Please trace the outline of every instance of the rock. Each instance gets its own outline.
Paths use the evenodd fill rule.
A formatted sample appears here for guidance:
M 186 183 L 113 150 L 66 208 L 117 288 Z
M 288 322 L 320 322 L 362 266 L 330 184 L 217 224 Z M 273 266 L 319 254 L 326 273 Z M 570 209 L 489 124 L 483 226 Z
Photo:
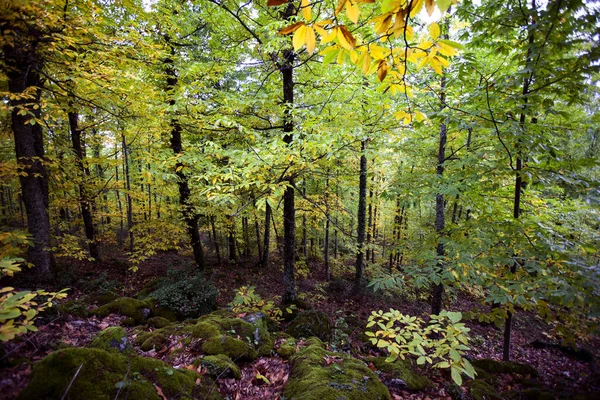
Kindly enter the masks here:
M 501 373 L 525 375 L 530 375 L 534 377 L 538 375 L 537 370 L 530 365 L 513 362 L 506 362 L 489 359 L 472 360 L 471 363 L 479 375 L 478 369 L 491 374 Z
M 147 320 L 147 322 L 148 326 L 153 327 L 158 329 L 166 327 L 170 325 L 171 325 L 171 321 L 163 317 L 152 317 Z
M 295 339 L 293 338 L 286 338 L 283 342 L 282 341 L 276 351 L 279 356 L 283 359 L 286 360 L 288 359 L 296 353 L 297 344 Z
M 104 350 L 115 350 L 119 352 L 132 352 L 133 348 L 129 342 L 125 331 L 122 327 L 114 326 L 105 329 L 98 333 L 89 346 L 89 347 L 98 348 Z
M 323 343 L 314 338 L 306 342 L 308 346 L 304 347 L 290 359 L 291 371 L 290 376 L 282 397 L 288 400 L 334 400 L 338 399 L 355 400 L 387 400 L 391 398 L 388 389 L 379 379 L 376 374 L 367 367 L 365 363 L 344 353 L 335 353 L 325 350 Z M 328 359 L 333 361 L 328 364 Z
M 200 366 L 205 369 L 207 374 L 213 379 L 224 378 L 230 378 L 241 379 L 241 371 L 231 359 L 225 355 L 207 356 L 197 359 L 192 364 L 197 367 Z
M 17 400 L 35 400 L 67 398 L 71 400 L 111 400 L 117 398 L 117 392 L 120 398 L 156 400 L 189 398 L 217 400 L 221 399 L 211 379 L 188 370 L 176 370 L 159 360 L 140 357 L 134 355 L 126 356 L 114 351 L 107 351 L 97 348 L 69 348 L 52 353 L 42 360 L 34 367 L 30 383 L 18 396 Z M 157 387 L 164 393 L 164 397 L 160 396 Z
M 502 400 L 503 398 L 498 394 L 493 386 L 489 383 L 481 379 L 475 379 L 469 384 L 470 392 L 474 400 Z
M 385 362 L 386 357 L 371 357 L 366 359 L 366 361 L 372 363 L 374 367 L 380 371 L 390 375 L 393 378 L 401 380 L 405 383 L 405 388 L 412 391 L 421 391 L 428 387 L 432 387 L 432 383 L 427 377 L 419 375 L 412 370 L 409 361 L 399 359 L 391 363 Z
M 292 322 L 286 331 L 290 335 L 297 338 L 301 338 L 316 337 L 327 342 L 331 340 L 331 325 L 326 314 L 320 311 L 313 310 L 311 311 L 306 311 L 299 314 Z
M 176 321 L 176 315 L 168 310 L 158 306 L 150 299 L 144 300 L 140 300 L 132 298 L 123 297 L 115 300 L 109 303 L 99 307 L 91 311 L 91 314 L 101 317 L 105 317 L 111 313 L 123 315 L 129 317 L 124 323 L 128 325 L 137 325 L 144 324 L 150 316 L 162 317 L 170 321 Z

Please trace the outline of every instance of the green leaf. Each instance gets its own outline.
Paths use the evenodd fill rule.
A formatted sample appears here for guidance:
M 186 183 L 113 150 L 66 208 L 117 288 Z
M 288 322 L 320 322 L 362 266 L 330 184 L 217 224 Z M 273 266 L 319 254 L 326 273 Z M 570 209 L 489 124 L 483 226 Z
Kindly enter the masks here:
M 451 369 L 451 374 L 453 381 L 457 384 L 455 385 L 461 386 L 462 384 L 462 377 L 460 371 L 454 366 L 452 366 Z

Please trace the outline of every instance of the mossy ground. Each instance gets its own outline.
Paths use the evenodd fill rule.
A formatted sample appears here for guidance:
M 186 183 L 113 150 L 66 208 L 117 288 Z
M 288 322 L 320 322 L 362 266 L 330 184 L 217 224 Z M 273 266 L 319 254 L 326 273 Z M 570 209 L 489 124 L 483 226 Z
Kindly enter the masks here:
M 343 399 L 350 400 L 386 400 L 391 398 L 388 390 L 375 373 L 368 368 L 364 362 L 353 358 L 344 353 L 335 353 L 327 351 L 318 340 L 308 341 L 308 346 L 303 348 L 290 359 L 290 364 L 292 368 L 291 374 L 284 392 L 284 398 L 291 400 L 339 400 Z M 336 360 L 328 364 L 326 359 Z
M 169 321 L 175 321 L 177 318 L 175 313 L 162 307 L 158 307 L 152 300 L 148 299 L 142 300 L 125 297 L 121 297 L 110 302 L 91 311 L 92 314 L 100 317 L 104 317 L 111 313 L 123 315 L 128 317 L 132 320 L 128 321 L 129 326 L 135 324 L 138 325 L 145 324 L 150 317 L 162 317 Z
M 433 385 L 430 379 L 414 372 L 409 361 L 399 359 L 392 363 L 385 362 L 386 357 L 371 357 L 366 359 L 367 362 L 371 362 L 378 370 L 390 375 L 394 378 L 400 379 L 406 383 L 408 389 L 414 391 L 420 391 Z
M 176 370 L 159 360 L 134 356 L 126 356 L 116 352 L 93 348 L 71 348 L 55 352 L 46 357 L 35 366 L 30 384 L 19 396 L 19 400 L 32 400 L 61 399 L 67 392 L 67 398 L 74 400 L 108 400 L 119 398 L 162 400 L 156 387 L 160 389 L 168 399 L 207 399 L 216 400 L 222 398 L 215 390 L 209 391 L 213 386 L 209 379 L 187 370 Z M 201 379 L 202 385 L 195 384 L 197 379 Z
M 230 358 L 222 354 L 218 354 L 220 355 L 208 356 L 194 360 L 193 366 L 201 366 L 206 370 L 207 375 L 215 379 L 220 378 L 227 378 L 232 377 L 236 379 L 241 379 L 241 372 L 239 368 Z
M 91 343 L 90 347 L 98 348 L 104 350 L 115 350 L 121 352 L 127 352 L 131 353 L 133 349 L 132 345 L 129 342 L 125 331 L 122 327 L 116 326 L 106 328 L 106 329 L 98 333 Z

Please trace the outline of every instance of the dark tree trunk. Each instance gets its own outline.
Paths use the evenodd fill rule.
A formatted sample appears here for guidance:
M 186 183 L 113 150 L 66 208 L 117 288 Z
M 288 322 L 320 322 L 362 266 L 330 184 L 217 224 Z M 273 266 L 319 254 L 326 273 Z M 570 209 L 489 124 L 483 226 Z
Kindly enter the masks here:
M 119 248 L 123 248 L 124 234 L 124 220 L 123 209 L 119 189 L 115 189 L 118 211 L 119 209 L 120 220 L 119 231 L 117 240 Z M 118 188 L 119 176 L 119 169 L 118 165 L 115 165 L 115 181 Z M 115 160 L 118 160 L 118 155 L 117 146 L 116 145 L 115 154 Z
M 367 215 L 368 213 L 367 229 L 366 246 L 367 244 L 366 257 L 366 262 L 369 262 L 371 258 L 371 247 L 373 223 L 373 189 L 374 175 L 371 181 L 371 186 L 369 189 L 368 208 Z
M 284 192 L 284 208 L 283 212 L 284 228 L 284 274 L 283 278 L 284 288 L 284 293 L 282 297 L 282 303 L 287 304 L 296 302 L 295 261 L 295 205 L 294 178 L 290 175 L 287 179 L 289 185 Z M 284 103 L 286 107 L 284 114 L 284 143 L 291 145 L 293 138 L 293 128 L 294 128 L 291 110 L 294 100 L 293 64 L 295 59 L 295 53 L 291 50 L 283 50 L 283 61 L 280 66 L 280 71 L 282 75 Z M 293 11 L 293 4 L 289 3 L 287 13 L 291 14 Z
M 75 155 L 75 160 L 81 176 L 81 181 L 79 185 L 79 200 L 86 238 L 88 242 L 89 251 L 90 255 L 96 263 L 100 261 L 98 246 L 96 240 L 96 230 L 92 212 L 94 208 L 94 198 L 90 191 L 89 185 L 90 175 L 90 171 L 85 162 L 86 155 L 84 146 L 82 142 L 82 131 L 79 127 L 78 121 L 79 117 L 77 112 L 70 110 L 68 113 L 68 118 L 71 135 L 72 145 Z M 73 105 L 72 102 L 69 106 L 71 110 Z
M 232 216 L 229 221 L 228 232 L 228 258 L 231 262 L 236 260 L 236 249 L 235 226 L 235 220 Z
M 266 202 L 265 209 L 265 220 L 263 242 L 263 253 L 261 263 L 262 268 L 265 269 L 268 267 L 269 260 L 270 242 L 270 231 L 272 215 L 272 210 L 268 202 Z
M 191 193 L 188 181 L 188 177 L 184 171 L 184 166 L 182 162 L 177 160 L 175 172 L 177 176 L 177 182 L 179 190 L 179 199 L 180 209 L 186 226 L 194 256 L 195 263 L 199 271 L 204 272 L 205 267 L 204 256 L 199 230 L 199 216 L 191 203 L 190 197 Z M 175 104 L 174 92 L 178 82 L 178 78 L 173 61 L 170 57 L 165 60 L 165 70 L 167 77 L 167 85 L 166 89 L 169 97 L 168 104 L 173 107 Z M 171 127 L 171 138 L 170 140 L 171 148 L 176 156 L 181 154 L 183 150 L 181 136 L 182 128 L 175 114 L 171 119 L 170 123 Z M 169 38 L 165 37 L 166 42 L 169 43 Z M 171 54 L 175 50 L 171 47 Z
M 26 33 L 19 27 L 7 23 L 2 26 L 3 30 L 13 31 L 11 45 L 7 44 L 3 46 L 3 66 L 7 77 L 9 90 L 12 95 L 9 101 L 12 128 L 14 135 L 17 164 L 21 172 L 19 178 L 27 219 L 28 230 L 33 239 L 33 245 L 28 248 L 28 260 L 36 266 L 38 275 L 46 275 L 52 272 L 54 261 L 50 249 L 50 235 L 48 173 L 44 164 L 45 159 L 42 127 L 39 123 L 41 115 L 41 80 L 40 73 L 43 63 L 38 53 L 38 44 L 43 34 L 32 27 Z
M 359 196 L 357 222 L 357 245 L 358 245 L 355 276 L 354 289 L 355 293 L 360 293 L 364 286 L 365 255 L 364 251 L 366 231 L 366 219 L 367 175 L 367 159 L 366 154 L 367 140 L 362 140 L 361 145 L 360 170 L 359 185 Z
M 330 232 L 330 222 L 329 203 L 328 199 L 329 191 L 329 171 L 327 171 L 326 185 L 325 192 L 325 210 L 326 214 L 324 246 L 324 259 L 325 277 L 328 282 L 330 279 L 330 267 L 329 263 L 330 253 L 330 238 L 329 240 Z
M 436 255 L 437 256 L 436 267 L 439 281 L 442 277 L 442 273 L 445 268 L 445 263 L 443 259 L 445 256 L 445 250 L 443 241 L 445 225 L 444 202 L 444 195 L 440 193 L 436 193 L 436 213 L 435 226 L 437 238 Z M 444 172 L 444 164 L 446 157 L 447 128 L 445 123 L 441 123 L 439 133 L 439 143 L 436 172 L 439 184 L 441 185 Z M 444 287 L 441 282 L 433 285 L 431 304 L 431 314 L 439 314 L 442 309 Z M 441 90 L 440 97 L 442 105 L 441 110 L 445 109 L 445 97 L 446 79 L 443 75 L 441 79 Z M 447 35 L 444 36 L 447 40 Z
M 123 165 L 127 192 L 126 194 L 127 206 L 127 223 L 129 239 L 129 250 L 132 251 L 134 250 L 134 243 L 133 222 L 132 198 L 131 193 L 131 182 L 129 164 L 129 151 L 127 143 L 124 132 L 123 131 L 122 136 L 123 162 L 125 164 Z
M 522 178 L 523 162 L 523 148 L 520 136 L 516 144 L 516 155 L 515 178 L 513 210 L 513 217 L 516 224 L 520 217 L 521 213 L 521 199 L 522 191 L 526 188 Z M 523 111 L 520 115 L 519 123 L 520 127 L 520 135 L 525 134 L 527 114 L 525 110 L 527 110 L 528 96 L 530 92 L 530 85 L 533 79 L 533 70 L 531 66 L 532 60 L 532 53 L 534 42 L 534 30 L 528 25 L 529 36 L 528 41 L 529 45 L 527 50 L 526 67 L 531 71 L 529 75 L 524 78 L 522 90 Z M 510 361 L 510 355 L 513 315 L 511 311 L 507 311 L 507 317 L 505 321 L 505 325 L 503 341 L 503 361 Z M 510 267 L 511 274 L 516 273 L 518 265 L 518 255 L 514 254 L 514 263 Z M 536 9 L 536 1 L 532 0 L 532 5 L 534 12 Z M 534 25 L 536 21 L 531 21 Z
M 215 222 L 215 218 L 216 217 L 212 216 L 210 217 L 210 221 L 213 237 L 213 242 L 215 249 L 215 250 L 217 257 L 217 261 L 220 266 L 221 262 L 221 259 L 219 243 L 218 238 L 216 233 Z
M 254 212 L 254 223 L 255 227 L 256 243 L 258 255 L 258 261 L 262 260 L 262 253 L 261 240 L 259 224 L 258 219 L 256 215 L 256 212 Z

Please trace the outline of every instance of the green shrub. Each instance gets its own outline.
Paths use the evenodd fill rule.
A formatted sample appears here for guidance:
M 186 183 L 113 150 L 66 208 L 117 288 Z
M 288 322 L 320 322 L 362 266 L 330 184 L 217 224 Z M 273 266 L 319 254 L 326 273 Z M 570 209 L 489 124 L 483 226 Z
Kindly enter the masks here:
M 189 276 L 181 271 L 176 271 L 170 270 L 167 277 L 159 282 L 156 290 L 152 292 L 149 296 L 157 301 L 160 306 L 167 308 L 175 312 L 180 316 L 186 318 L 194 318 L 214 311 L 217 307 L 217 302 L 218 292 L 211 280 L 206 280 L 203 275 L 199 273 Z

